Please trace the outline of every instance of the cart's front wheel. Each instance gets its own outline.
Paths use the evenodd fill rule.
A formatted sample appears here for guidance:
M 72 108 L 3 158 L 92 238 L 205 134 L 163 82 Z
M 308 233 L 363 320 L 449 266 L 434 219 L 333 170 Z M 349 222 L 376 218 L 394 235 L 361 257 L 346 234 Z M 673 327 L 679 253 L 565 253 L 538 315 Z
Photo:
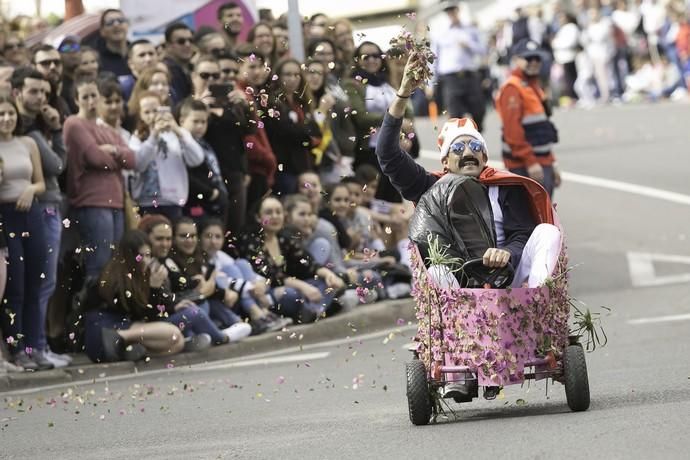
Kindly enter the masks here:
M 564 374 L 566 397 L 568 405 L 572 411 L 584 411 L 588 409 L 590 404 L 590 395 L 585 353 L 581 345 L 577 344 L 567 346 L 563 359 Z
M 406 363 L 407 389 L 407 394 L 410 420 L 415 425 L 425 425 L 429 423 L 432 412 L 432 404 L 427 377 L 426 369 L 423 362 L 419 360 L 416 360 Z

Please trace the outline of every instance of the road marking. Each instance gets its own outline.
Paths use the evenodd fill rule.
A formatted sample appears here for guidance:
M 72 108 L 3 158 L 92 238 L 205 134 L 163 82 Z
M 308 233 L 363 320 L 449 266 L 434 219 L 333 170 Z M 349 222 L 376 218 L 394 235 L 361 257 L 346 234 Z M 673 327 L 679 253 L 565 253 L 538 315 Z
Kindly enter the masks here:
M 564 181 L 572 182 L 587 185 L 619 191 L 684 205 L 690 206 L 690 195 L 683 194 L 655 188 L 609 179 L 562 171 L 561 176 Z M 420 150 L 420 158 L 438 160 L 440 169 L 440 163 L 439 152 L 432 150 Z M 489 166 L 499 169 L 505 169 L 502 162 L 490 161 Z
M 402 333 L 416 329 L 416 325 L 398 327 L 376 332 L 316 343 L 252 355 L 245 357 L 214 362 L 210 365 L 221 365 L 253 360 L 265 362 L 268 357 L 299 353 L 303 351 L 318 348 L 338 346 L 357 342 L 361 342 L 390 335 L 391 332 Z M 189 371 L 189 366 L 164 369 L 141 371 L 126 374 L 80 380 L 37 387 L 0 392 L 3 395 L 25 395 L 40 392 L 99 383 L 112 382 L 136 378 L 153 376 L 163 374 L 168 374 L 172 372 Z M 306 361 L 305 354 L 300 354 L 300 360 Z
M 635 287 L 643 287 L 660 286 L 672 284 L 686 283 L 690 283 L 690 273 L 684 273 L 671 275 L 657 276 L 654 266 L 654 261 L 690 265 L 690 256 L 649 253 L 635 252 L 628 252 L 627 257 L 632 285 Z
M 629 325 L 637 325 L 659 323 L 667 322 L 684 321 L 690 321 L 690 313 L 685 314 L 673 315 L 645 318 L 640 318 L 626 321 Z
M 249 359 L 232 363 L 216 364 L 209 364 L 193 365 L 188 368 L 180 368 L 182 370 L 204 371 L 237 368 L 261 365 L 284 364 L 296 362 L 304 362 L 313 361 L 326 358 L 330 356 L 330 352 L 318 352 L 316 353 L 307 353 L 269 358 Z

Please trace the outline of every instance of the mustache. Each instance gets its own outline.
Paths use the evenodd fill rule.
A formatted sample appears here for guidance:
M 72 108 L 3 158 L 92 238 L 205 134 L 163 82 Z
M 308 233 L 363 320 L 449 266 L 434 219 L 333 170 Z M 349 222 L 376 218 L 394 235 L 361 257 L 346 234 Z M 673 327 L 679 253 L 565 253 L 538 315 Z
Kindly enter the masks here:
M 475 158 L 470 156 L 468 157 L 462 157 L 459 162 L 459 166 L 462 167 L 469 165 L 479 166 L 479 161 Z

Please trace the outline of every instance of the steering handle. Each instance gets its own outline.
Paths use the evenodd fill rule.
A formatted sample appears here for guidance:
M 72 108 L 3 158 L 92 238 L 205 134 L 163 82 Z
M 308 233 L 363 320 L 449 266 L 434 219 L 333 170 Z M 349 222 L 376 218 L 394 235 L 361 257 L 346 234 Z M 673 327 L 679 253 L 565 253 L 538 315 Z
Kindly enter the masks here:
M 473 279 L 483 285 L 487 284 L 496 289 L 502 289 L 511 285 L 515 273 L 514 268 L 510 262 L 503 267 L 494 268 L 486 267 L 483 263 L 483 258 L 476 258 L 467 261 L 461 266 L 460 271 L 466 275 L 469 279 Z

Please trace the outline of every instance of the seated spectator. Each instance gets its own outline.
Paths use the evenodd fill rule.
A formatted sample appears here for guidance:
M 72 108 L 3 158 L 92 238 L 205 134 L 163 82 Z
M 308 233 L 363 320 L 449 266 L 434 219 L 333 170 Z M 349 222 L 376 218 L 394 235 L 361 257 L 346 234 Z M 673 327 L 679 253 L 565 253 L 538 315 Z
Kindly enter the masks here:
M 207 265 L 199 242 L 197 226 L 193 220 L 183 216 L 173 224 L 173 245 L 170 253 L 170 257 L 166 262 L 167 266 L 171 271 L 169 275 L 172 291 L 178 293 L 185 293 L 191 290 L 198 291 L 202 296 L 195 302 L 232 341 L 238 341 L 250 335 L 253 327 L 243 322 L 234 309 L 235 305 L 239 308 L 239 293 L 231 289 L 217 287 L 216 278 L 218 271 L 216 267 Z
M 183 101 L 179 109 L 179 123 L 181 127 L 189 131 L 201 148 L 204 154 L 204 161 L 196 167 L 188 168 L 189 182 L 189 192 L 186 207 L 187 213 L 196 219 L 211 216 L 221 217 L 225 221 L 228 210 L 228 192 L 221 171 L 220 165 L 214 149 L 203 137 L 206 133 L 208 124 L 209 111 L 206 105 L 201 101 L 188 98 Z
M 292 318 L 281 318 L 270 310 L 274 303 L 270 293 L 270 286 L 266 284 L 266 279 L 256 273 L 252 268 L 250 263 L 244 259 L 234 259 L 222 250 L 225 244 L 224 229 L 222 221 L 212 218 L 205 221 L 200 228 L 201 232 L 201 244 L 209 269 L 214 268 L 216 272 L 216 286 L 222 290 L 231 289 L 239 295 L 239 304 L 242 316 L 250 320 L 253 335 L 279 330 L 292 323 Z
M 133 182 L 132 197 L 139 205 L 142 214 L 162 214 L 173 220 L 179 218 L 188 198 L 189 182 L 187 167 L 199 166 L 204 160 L 204 154 L 201 147 L 187 130 L 179 127 L 168 106 L 162 106 L 158 95 L 152 92 L 147 92 L 140 95 L 139 102 L 137 127 L 129 143 L 130 148 L 135 151 L 137 160 L 136 168 L 137 174 Z
M 207 281 L 203 275 L 197 275 L 189 282 L 196 282 L 196 287 L 189 288 L 181 283 L 180 269 L 170 256 L 173 238 L 172 224 L 165 216 L 152 214 L 143 217 L 140 223 L 140 227 L 148 236 L 152 256 L 154 260 L 151 264 L 152 273 L 163 268 L 165 275 L 164 288 L 172 294 L 173 303 L 177 303 L 176 308 L 170 308 L 167 304 L 160 313 L 165 319 L 173 324 L 179 325 L 184 335 L 190 340 L 196 335 L 207 334 L 211 337 L 212 343 L 218 345 L 230 342 L 237 339 L 231 332 L 238 332 L 241 339 L 247 336 L 246 328 L 241 326 L 230 329 L 220 330 L 204 310 L 195 303 L 204 299 L 204 293 L 215 291 L 215 281 L 212 277 Z M 183 289 L 176 292 L 175 289 Z
M 321 133 L 311 111 L 311 104 L 312 96 L 308 89 L 298 61 L 294 59 L 288 59 L 277 64 L 274 70 L 278 78 L 272 81 L 269 91 L 269 107 L 268 115 L 263 118 L 267 134 L 277 161 L 281 166 L 276 174 L 275 193 L 279 195 L 286 195 L 297 192 L 297 179 L 298 175 L 313 168 L 314 160 L 310 150 L 321 143 Z
M 158 266 L 152 271 L 153 261 L 146 234 L 137 230 L 129 230 L 124 234 L 115 251 L 115 256 L 105 267 L 98 283 L 91 286 L 89 294 L 91 309 L 85 314 L 85 352 L 93 362 L 105 362 L 142 359 L 145 355 L 154 356 L 163 356 L 178 353 L 185 347 L 184 336 L 174 322 L 165 320 L 165 313 L 184 309 L 186 301 L 171 306 L 174 299 L 164 288 L 167 272 L 164 267 Z M 207 346 L 211 344 L 208 337 Z
M 147 39 L 140 39 L 135 41 L 129 46 L 127 62 L 132 74 L 119 76 L 118 80 L 122 88 L 123 94 L 125 101 L 129 100 L 137 80 L 145 70 L 156 68 L 160 62 L 157 55 L 154 45 Z
M 385 246 L 379 235 L 380 227 L 376 225 L 371 216 L 371 212 L 367 208 L 363 206 L 363 189 L 365 186 L 360 179 L 354 176 L 350 176 L 342 179 L 342 183 L 346 186 L 349 192 L 349 197 L 350 205 L 344 214 L 343 222 L 348 230 L 353 235 L 353 249 L 358 252 L 362 252 L 366 249 L 373 251 L 381 251 L 385 250 Z
M 170 85 L 172 89 L 173 106 L 192 94 L 192 86 L 190 77 L 191 69 L 191 61 L 194 54 L 192 30 L 186 25 L 178 22 L 167 26 L 165 32 L 165 57 L 163 61 L 168 68 L 170 75 Z
M 93 279 L 99 276 L 102 268 L 111 257 L 111 248 L 122 236 L 124 229 L 124 194 L 122 171 L 135 168 L 135 154 L 124 142 L 118 133 L 111 128 L 97 124 L 100 95 L 96 81 L 89 79 L 75 81 L 75 90 L 79 112 L 66 120 L 63 127 L 64 139 L 67 152 L 67 193 L 82 240 L 86 277 Z
M 240 255 L 251 262 L 255 271 L 269 280 L 272 288 L 275 302 L 274 312 L 292 318 L 297 322 L 307 323 L 315 321 L 329 311 L 336 296 L 345 286 L 341 278 L 327 268 L 314 263 L 310 255 L 301 248 L 299 244 L 286 236 L 283 232 L 285 221 L 283 206 L 277 198 L 269 196 L 261 201 L 255 218 L 257 223 L 251 231 L 242 235 L 238 243 Z
M 96 44 L 96 48 L 99 55 L 100 67 L 102 71 L 111 72 L 117 76 L 121 76 L 131 74 L 127 61 L 128 46 L 127 37 L 129 26 L 129 21 L 120 9 L 106 9 L 101 16 L 99 34 L 99 38 Z

